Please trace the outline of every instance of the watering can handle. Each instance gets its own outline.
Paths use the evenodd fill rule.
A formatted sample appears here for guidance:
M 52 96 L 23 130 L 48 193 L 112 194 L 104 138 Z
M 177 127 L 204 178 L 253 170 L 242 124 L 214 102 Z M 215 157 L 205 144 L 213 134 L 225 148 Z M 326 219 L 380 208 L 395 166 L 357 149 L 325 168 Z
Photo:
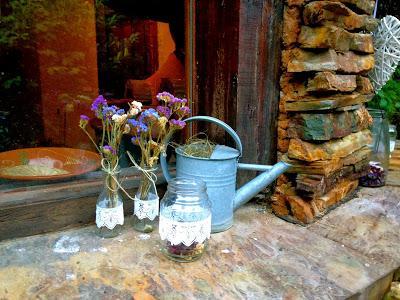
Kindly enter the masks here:
M 188 118 L 184 120 L 187 124 L 193 121 L 205 121 L 216 124 L 217 125 L 225 130 L 232 137 L 235 142 L 236 146 L 236 149 L 240 152 L 239 157 L 243 156 L 242 155 L 242 144 L 239 137 L 235 131 L 227 124 L 220 120 L 216 118 L 208 116 L 194 116 Z M 160 162 L 162 167 L 164 177 L 165 177 L 167 181 L 170 181 L 172 178 L 168 170 L 168 165 L 166 159 L 166 155 L 162 154 L 160 158 Z M 170 140 L 166 140 L 165 143 L 167 146 Z

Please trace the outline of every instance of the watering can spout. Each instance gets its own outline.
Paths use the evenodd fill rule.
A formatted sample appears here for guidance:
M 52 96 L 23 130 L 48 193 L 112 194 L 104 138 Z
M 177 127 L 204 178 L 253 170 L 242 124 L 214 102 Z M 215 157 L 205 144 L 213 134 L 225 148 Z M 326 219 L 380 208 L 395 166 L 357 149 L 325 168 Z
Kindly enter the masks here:
M 290 164 L 283 162 L 279 162 L 273 166 L 263 165 L 246 164 L 238 163 L 238 169 L 250 170 L 261 171 L 265 171 L 247 183 L 238 190 L 237 191 L 234 200 L 234 208 L 235 210 L 239 207 L 247 202 L 255 196 L 266 187 L 274 181 L 277 177 L 285 172 L 290 166 Z

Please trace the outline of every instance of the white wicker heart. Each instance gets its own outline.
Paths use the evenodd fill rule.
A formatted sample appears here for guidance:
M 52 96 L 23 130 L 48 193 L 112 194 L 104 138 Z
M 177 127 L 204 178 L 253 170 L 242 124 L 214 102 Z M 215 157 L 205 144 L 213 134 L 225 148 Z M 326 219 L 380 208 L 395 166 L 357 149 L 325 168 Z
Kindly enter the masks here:
M 390 78 L 393 74 L 400 60 L 400 22 L 395 16 L 386 16 L 381 21 L 378 27 L 373 34 L 374 38 L 375 58 L 375 68 L 368 74 L 377 93 L 380 90 Z

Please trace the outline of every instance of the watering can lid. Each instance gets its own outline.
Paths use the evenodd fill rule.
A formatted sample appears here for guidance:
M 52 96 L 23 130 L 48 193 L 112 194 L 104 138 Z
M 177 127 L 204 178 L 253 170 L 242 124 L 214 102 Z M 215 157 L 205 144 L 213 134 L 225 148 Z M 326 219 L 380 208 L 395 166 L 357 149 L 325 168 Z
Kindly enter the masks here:
M 230 159 L 236 158 L 240 156 L 240 152 L 236 149 L 223 145 L 216 145 L 216 146 L 210 158 L 211 159 L 221 160 Z

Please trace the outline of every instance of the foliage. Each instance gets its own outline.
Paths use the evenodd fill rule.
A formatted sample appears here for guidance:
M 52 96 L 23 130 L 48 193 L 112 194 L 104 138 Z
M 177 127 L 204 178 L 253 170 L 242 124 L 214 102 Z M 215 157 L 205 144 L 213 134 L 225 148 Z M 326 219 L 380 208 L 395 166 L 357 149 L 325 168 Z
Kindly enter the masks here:
M 138 70 L 135 66 L 143 64 L 144 57 L 133 51 L 133 47 L 139 40 L 139 32 L 133 32 L 127 37 L 122 38 L 115 34 L 119 26 L 125 27 L 128 24 L 132 26 L 136 21 L 112 9 L 106 5 L 108 1 L 100 0 L 96 0 L 96 9 L 97 13 L 96 20 L 96 29 L 98 33 L 98 41 L 97 46 L 99 70 L 99 83 L 102 93 L 108 94 L 114 97 L 124 97 L 124 87 L 125 81 L 129 78 L 138 78 Z
M 368 107 L 373 108 L 381 109 L 385 111 L 389 120 L 390 124 L 395 124 L 399 133 L 400 126 L 400 66 L 398 66 L 393 76 L 382 88 L 368 104 Z
M 0 28 L 0 46 L 5 47 L 35 47 L 31 39 L 35 36 L 40 36 L 40 38 L 51 41 L 58 38 L 54 33 L 58 31 L 65 31 L 78 37 L 87 37 L 85 30 L 87 26 L 87 19 L 91 17 L 92 12 L 89 1 L 73 0 L 57 0 L 53 1 L 45 0 L 10 0 L 8 4 L 8 12 L 1 16 L 2 20 Z M 78 16 L 72 23 L 70 20 L 71 16 Z

